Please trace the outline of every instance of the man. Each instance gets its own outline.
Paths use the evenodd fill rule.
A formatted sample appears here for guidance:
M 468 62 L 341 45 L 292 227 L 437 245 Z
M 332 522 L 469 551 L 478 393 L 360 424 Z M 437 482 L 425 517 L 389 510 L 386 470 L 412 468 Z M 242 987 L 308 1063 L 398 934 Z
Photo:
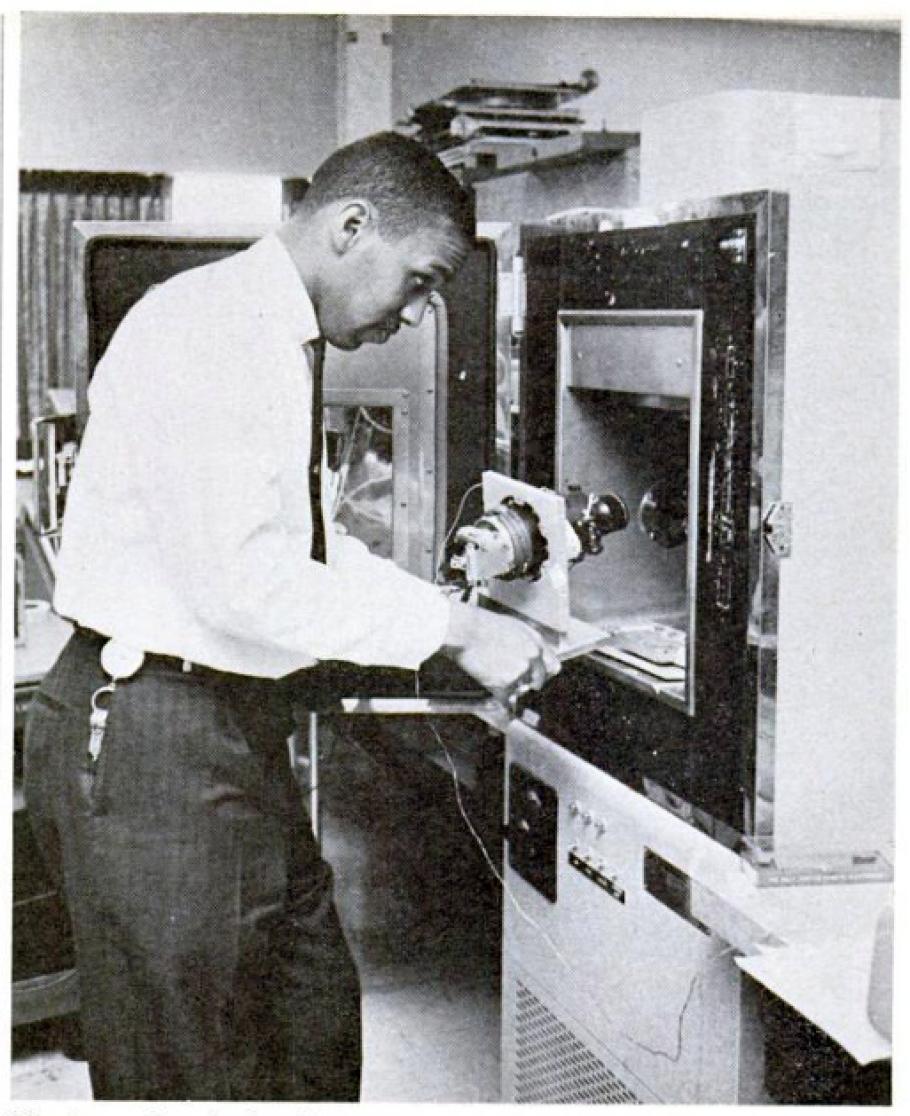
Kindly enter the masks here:
M 54 605 L 77 629 L 35 700 L 26 745 L 26 796 L 34 826 L 66 889 L 80 973 L 83 1036 L 96 1098 L 356 1100 L 360 1073 L 359 984 L 332 902 L 331 875 L 308 830 L 286 757 L 292 702 L 315 709 L 331 698 L 331 662 L 414 668 L 439 649 L 502 698 L 518 686 L 538 686 L 558 667 L 533 631 L 516 621 L 451 601 L 323 524 L 321 407 L 315 402 L 322 344 L 348 349 L 384 341 L 403 324 L 418 325 L 431 293 L 460 266 L 473 232 L 462 188 L 427 150 L 401 136 L 383 133 L 343 148 L 318 168 L 300 211 L 280 231 L 225 261 L 180 274 L 147 294 L 127 315 L 100 361 L 90 389 L 91 412 L 68 502 Z

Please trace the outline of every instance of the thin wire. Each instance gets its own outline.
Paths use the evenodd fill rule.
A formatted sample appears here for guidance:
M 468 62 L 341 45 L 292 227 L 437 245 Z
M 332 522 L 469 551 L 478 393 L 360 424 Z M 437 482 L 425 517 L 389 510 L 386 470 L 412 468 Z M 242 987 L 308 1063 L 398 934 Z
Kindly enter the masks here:
M 578 987 L 572 973 L 572 966 L 545 929 L 530 915 L 526 912 L 495 865 L 483 841 L 467 813 L 462 800 L 456 765 L 449 750 L 432 721 L 428 717 L 428 723 L 444 753 L 452 774 L 456 802 L 460 813 L 469 831 L 480 850 L 491 872 L 522 919 L 534 928 L 566 970 L 570 980 Z M 695 991 L 710 966 L 722 958 L 736 951 L 736 947 L 730 945 L 708 959 L 701 968 L 693 974 L 683 1003 L 677 1015 L 675 1050 L 669 1051 L 652 1047 L 637 1039 L 615 1023 L 602 1011 L 596 1002 L 590 1001 L 590 1005 L 598 1016 L 633 1045 L 644 1052 L 676 1064 L 682 1058 L 684 1021 L 694 997 Z M 610 989 L 619 989 L 616 983 Z
M 359 409 L 359 415 L 373 428 L 379 432 L 389 436 L 393 435 L 393 430 L 383 424 L 372 416 L 368 408 L 361 406 Z
M 384 483 L 389 483 L 391 478 L 388 474 L 384 474 L 367 478 L 360 482 L 353 488 L 343 494 L 342 503 L 349 503 L 365 489 Z
M 438 579 L 445 553 L 446 548 L 451 538 L 459 523 L 467 498 L 473 491 L 482 487 L 482 482 L 476 482 L 466 489 L 462 496 L 451 525 L 441 545 L 440 551 L 437 555 L 436 569 L 435 574 Z
M 457 770 L 450 752 L 431 720 L 430 726 L 445 755 L 453 777 L 456 802 L 460 813 L 468 829 L 479 848 L 490 870 L 521 917 L 540 933 L 552 951 L 567 968 L 570 964 L 543 927 L 526 912 L 495 865 L 483 841 L 467 813 L 462 800 Z

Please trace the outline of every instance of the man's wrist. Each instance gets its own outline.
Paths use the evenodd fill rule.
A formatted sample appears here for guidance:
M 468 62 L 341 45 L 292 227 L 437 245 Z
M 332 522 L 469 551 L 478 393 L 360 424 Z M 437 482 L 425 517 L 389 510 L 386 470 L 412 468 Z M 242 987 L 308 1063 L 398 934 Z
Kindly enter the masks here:
M 443 646 L 444 651 L 457 652 L 463 650 L 471 640 L 471 631 L 478 624 L 477 608 L 456 600 L 449 600 L 449 618 L 447 631 L 444 639 Z

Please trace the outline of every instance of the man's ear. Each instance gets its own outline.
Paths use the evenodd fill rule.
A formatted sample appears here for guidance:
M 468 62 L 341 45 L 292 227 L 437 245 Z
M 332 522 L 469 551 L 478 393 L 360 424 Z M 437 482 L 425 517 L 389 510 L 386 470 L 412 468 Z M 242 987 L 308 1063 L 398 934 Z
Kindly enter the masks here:
M 334 213 L 331 222 L 331 243 L 337 254 L 343 254 L 349 250 L 376 224 L 376 208 L 366 199 L 353 199 L 343 203 Z

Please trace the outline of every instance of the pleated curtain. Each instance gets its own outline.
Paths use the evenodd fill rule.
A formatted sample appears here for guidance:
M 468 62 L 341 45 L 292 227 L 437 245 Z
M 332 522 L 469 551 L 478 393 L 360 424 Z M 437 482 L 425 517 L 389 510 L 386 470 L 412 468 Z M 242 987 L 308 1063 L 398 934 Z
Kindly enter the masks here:
M 85 330 L 77 328 L 78 315 L 84 314 L 83 277 L 76 263 L 74 221 L 150 221 L 168 218 L 168 176 L 46 171 L 23 171 L 20 175 L 19 214 L 18 397 L 18 456 L 30 455 L 31 421 L 47 409 L 47 388 L 74 387 L 86 373 Z

